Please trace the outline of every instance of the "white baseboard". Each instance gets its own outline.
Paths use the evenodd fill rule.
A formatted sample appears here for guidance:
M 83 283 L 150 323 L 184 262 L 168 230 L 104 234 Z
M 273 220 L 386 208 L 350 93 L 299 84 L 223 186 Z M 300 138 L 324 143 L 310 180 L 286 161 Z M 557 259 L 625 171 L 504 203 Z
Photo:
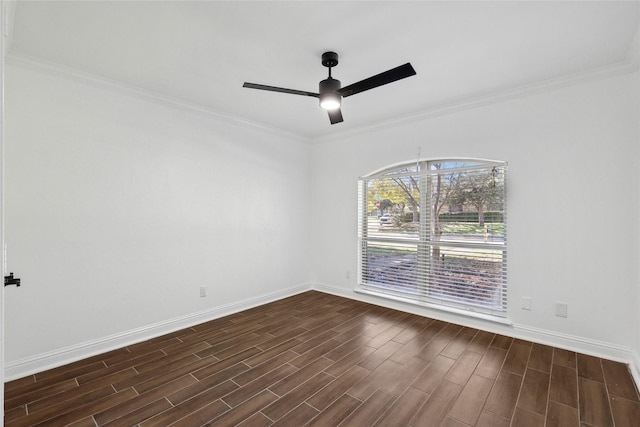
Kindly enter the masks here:
M 70 363 L 99 354 L 127 346 L 228 315 L 291 296 L 312 289 L 309 285 L 304 284 L 299 286 L 269 293 L 182 316 L 120 333 L 104 337 L 6 363 L 4 369 L 4 381 L 10 381 Z
M 495 322 L 467 316 L 448 311 L 443 311 L 395 301 L 366 294 L 356 292 L 352 290 L 321 283 L 315 283 L 310 286 L 315 290 L 398 310 L 420 315 L 440 320 L 521 339 L 607 359 L 628 363 L 636 384 L 640 385 L 640 357 L 637 351 L 629 347 L 602 341 L 594 340 L 588 338 L 561 333 L 554 331 L 530 327 L 516 323 L 512 324 Z
M 465 316 L 450 312 L 440 311 L 389 300 L 326 284 L 312 283 L 262 295 L 231 303 L 117 334 L 112 335 L 11 362 L 5 364 L 5 381 L 9 381 L 67 364 L 102 353 L 127 346 L 198 324 L 248 309 L 310 290 L 314 290 L 390 308 L 509 336 L 608 359 L 628 363 L 636 384 L 640 385 L 640 354 L 632 348 L 576 336 L 515 324 L 503 324 Z

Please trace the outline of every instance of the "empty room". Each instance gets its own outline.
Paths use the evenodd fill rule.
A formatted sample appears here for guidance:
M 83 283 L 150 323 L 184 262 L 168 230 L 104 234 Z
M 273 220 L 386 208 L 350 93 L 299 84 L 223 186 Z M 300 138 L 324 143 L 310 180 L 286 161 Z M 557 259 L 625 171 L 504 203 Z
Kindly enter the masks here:
M 3 424 L 7 426 L 219 426 L 638 427 L 640 421 L 640 1 L 59 1 L 2 1 L 1 210 L 4 276 L 0 337 Z

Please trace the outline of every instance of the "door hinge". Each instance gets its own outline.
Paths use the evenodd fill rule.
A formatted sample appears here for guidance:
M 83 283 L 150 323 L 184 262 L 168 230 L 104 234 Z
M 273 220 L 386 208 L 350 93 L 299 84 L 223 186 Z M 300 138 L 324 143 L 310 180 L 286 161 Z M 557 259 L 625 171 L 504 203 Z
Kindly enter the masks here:
M 18 287 L 19 287 L 21 283 L 21 279 L 19 278 L 14 278 L 14 277 L 13 273 L 10 273 L 9 276 L 5 276 L 4 279 L 4 286 L 15 285 Z

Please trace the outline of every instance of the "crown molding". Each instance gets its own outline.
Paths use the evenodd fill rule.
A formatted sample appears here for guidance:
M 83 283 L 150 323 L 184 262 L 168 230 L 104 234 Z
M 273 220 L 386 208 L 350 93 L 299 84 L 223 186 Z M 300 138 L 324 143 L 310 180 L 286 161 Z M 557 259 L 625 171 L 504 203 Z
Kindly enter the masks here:
M 25 55 L 11 53 L 6 55 L 5 63 L 47 73 L 109 91 L 159 104 L 182 111 L 196 114 L 249 129 L 260 131 L 306 143 L 314 144 L 335 141 L 368 134 L 463 111 L 491 105 L 579 84 L 634 72 L 640 70 L 640 51 L 639 32 L 637 31 L 625 60 L 612 64 L 565 75 L 534 83 L 510 88 L 501 91 L 484 93 L 453 99 L 417 113 L 399 116 L 370 125 L 348 130 L 312 137 L 287 131 L 226 113 L 180 99 L 170 97 L 72 68 Z
M 551 91 L 584 83 L 626 74 L 640 70 L 640 61 L 634 61 L 629 54 L 624 61 L 557 77 L 538 82 L 510 88 L 501 91 L 484 93 L 453 99 L 417 113 L 400 116 L 379 122 L 373 125 L 360 127 L 352 130 L 339 132 L 333 134 L 310 138 L 312 143 L 320 143 L 346 139 L 400 126 L 458 112 L 495 104 Z
M 140 88 L 136 86 L 126 84 L 97 75 L 59 64 L 22 54 L 8 53 L 5 59 L 6 65 L 17 66 L 52 75 L 96 88 L 143 100 L 185 112 L 199 115 L 211 119 L 231 124 L 248 129 L 269 133 L 277 136 L 308 143 L 310 138 L 304 136 L 240 117 L 209 108 L 205 106 Z

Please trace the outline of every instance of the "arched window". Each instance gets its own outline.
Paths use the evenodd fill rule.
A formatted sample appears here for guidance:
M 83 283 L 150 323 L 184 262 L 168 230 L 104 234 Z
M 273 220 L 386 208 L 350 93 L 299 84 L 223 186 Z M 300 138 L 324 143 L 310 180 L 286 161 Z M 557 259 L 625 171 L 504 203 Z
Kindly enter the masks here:
M 427 160 L 394 166 L 361 178 L 359 185 L 359 290 L 429 305 L 433 304 L 506 317 L 507 294 L 506 183 L 506 162 L 471 159 L 444 159 L 440 160 Z

